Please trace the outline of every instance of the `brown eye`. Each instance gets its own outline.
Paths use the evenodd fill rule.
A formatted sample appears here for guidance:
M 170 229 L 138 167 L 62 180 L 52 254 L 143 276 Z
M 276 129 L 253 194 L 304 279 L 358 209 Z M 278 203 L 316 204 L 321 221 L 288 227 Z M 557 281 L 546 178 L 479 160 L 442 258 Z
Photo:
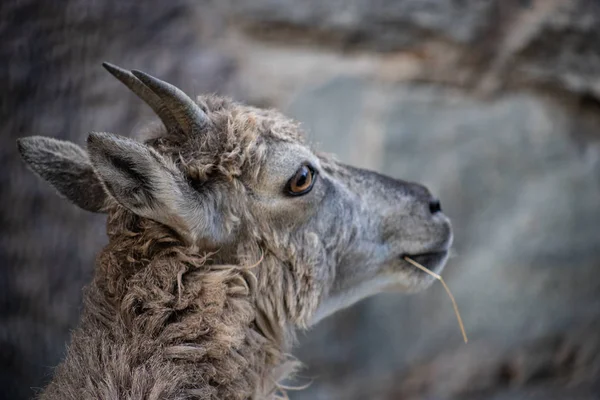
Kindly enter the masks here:
M 302 195 L 308 193 L 312 189 L 315 179 L 315 171 L 310 165 L 304 165 L 299 168 L 295 174 L 288 183 L 288 193 L 292 195 Z

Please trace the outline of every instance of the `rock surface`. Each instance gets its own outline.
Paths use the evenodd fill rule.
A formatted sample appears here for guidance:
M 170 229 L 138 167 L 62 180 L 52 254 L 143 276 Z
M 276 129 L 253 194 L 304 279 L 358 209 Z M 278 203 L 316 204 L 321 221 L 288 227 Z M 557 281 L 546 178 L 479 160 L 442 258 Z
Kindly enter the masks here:
M 304 336 L 295 354 L 308 365 L 301 375 L 315 380 L 307 390 L 289 393 L 293 399 L 562 399 L 589 400 L 598 398 L 600 377 L 600 231 L 600 3 L 593 0 L 407 0 L 297 1 L 285 0 L 136 2 L 132 0 L 97 2 L 71 0 L 61 3 L 8 0 L 1 4 L 0 81 L 7 83 L 2 95 L 0 205 L 0 398 L 25 399 L 42 386 L 63 352 L 70 330 L 77 321 L 81 289 L 90 278 L 93 258 L 105 241 L 104 218 L 74 209 L 25 169 L 16 152 L 15 138 L 36 133 L 83 143 L 87 132 L 97 129 L 133 136 L 152 112 L 100 68 L 102 61 L 145 70 L 185 88 L 188 93 L 215 91 L 258 105 L 279 107 L 302 122 L 312 140 L 345 161 L 395 176 L 426 183 L 439 197 L 456 230 L 456 253 L 444 274 L 459 303 L 472 343 L 463 346 L 448 298 L 440 286 L 415 296 L 380 295 L 324 321 Z
M 529 93 L 506 94 L 483 102 L 454 90 L 422 85 L 403 85 L 382 90 L 375 84 L 345 77 L 328 83 L 316 89 L 300 93 L 289 109 L 303 120 L 328 150 L 336 151 L 343 160 L 352 161 L 373 138 L 378 136 L 374 168 L 396 177 L 426 183 L 443 201 L 444 210 L 453 220 L 456 236 L 454 257 L 444 273 L 460 305 L 472 343 L 463 346 L 450 303 L 441 286 L 411 297 L 384 295 L 366 301 L 324 322 L 311 333 L 297 355 L 309 364 L 309 372 L 320 378 L 308 389 L 293 398 L 396 398 L 390 393 L 397 393 L 402 399 L 492 393 L 508 385 L 596 382 L 600 360 L 598 343 L 588 322 L 600 320 L 600 284 L 597 277 L 600 246 L 598 200 L 600 196 L 600 144 L 583 147 L 571 135 L 573 131 L 582 134 L 585 129 L 555 102 Z M 589 365 L 571 371 L 570 361 L 559 361 L 573 329 L 585 330 L 595 347 L 568 350 Z M 357 111 L 367 100 L 382 105 L 380 110 Z M 380 130 L 364 129 L 379 124 Z M 359 377 L 353 367 L 360 366 Z
M 318 31 L 324 34 L 333 35 L 346 44 L 361 42 L 377 46 L 378 49 L 386 50 L 410 46 L 424 39 L 428 35 L 444 37 L 460 43 L 473 43 L 490 25 L 496 3 L 492 0 L 440 1 L 432 0 L 407 0 L 401 1 L 379 0 L 322 1 L 314 0 L 299 2 L 291 0 L 257 0 L 253 1 L 233 0 L 230 4 L 230 12 L 249 26 L 259 29 L 269 24 L 311 31 Z
M 598 97 L 600 92 L 600 3 L 593 0 L 469 0 L 463 1 L 443 0 L 376 0 L 327 1 L 259 0 L 248 1 L 229 0 L 227 14 L 249 34 L 279 42 L 283 40 L 351 50 L 357 48 L 370 52 L 375 50 L 398 56 L 411 57 L 423 67 L 418 74 L 420 78 L 439 80 L 461 85 L 468 84 L 489 91 L 505 86 L 549 86 Z

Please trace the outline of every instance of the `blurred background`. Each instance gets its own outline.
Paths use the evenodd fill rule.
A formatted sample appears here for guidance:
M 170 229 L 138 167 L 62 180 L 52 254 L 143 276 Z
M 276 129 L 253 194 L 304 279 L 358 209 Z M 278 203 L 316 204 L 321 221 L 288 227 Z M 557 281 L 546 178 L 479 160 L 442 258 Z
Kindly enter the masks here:
M 84 144 L 88 131 L 107 131 L 132 136 L 152 116 L 152 111 L 100 67 L 102 60 L 145 71 L 180 86 L 188 93 L 217 92 L 260 107 L 275 107 L 300 120 L 312 141 L 324 150 L 336 153 L 341 160 L 400 178 L 424 182 L 440 199 L 455 228 L 455 253 L 444 274 L 458 301 L 471 342 L 464 346 L 449 300 L 440 284 L 415 296 L 385 294 L 362 302 L 326 320 L 302 336 L 294 354 L 307 365 L 298 383 L 313 382 L 307 390 L 289 393 L 292 399 L 568 399 L 579 400 L 600 399 L 600 3 L 595 0 L 270 0 L 159 1 L 107 0 L 2 0 L 0 7 L 0 81 L 2 86 L 0 132 L 0 399 L 27 399 L 50 378 L 51 368 L 59 362 L 71 329 L 77 322 L 83 285 L 90 279 L 94 257 L 105 242 L 104 218 L 72 207 L 26 169 L 16 151 L 15 138 L 30 135 L 44 135 Z

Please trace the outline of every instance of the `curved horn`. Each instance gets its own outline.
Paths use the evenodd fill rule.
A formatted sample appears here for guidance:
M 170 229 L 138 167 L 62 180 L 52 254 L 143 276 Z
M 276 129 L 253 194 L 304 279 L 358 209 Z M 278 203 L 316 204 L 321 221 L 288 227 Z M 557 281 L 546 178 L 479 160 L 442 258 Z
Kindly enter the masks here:
M 152 109 L 159 117 L 168 130 L 178 127 L 177 121 L 169 109 L 156 94 L 130 72 L 115 65 L 105 62 L 101 64 L 108 72 L 120 81 L 141 99 L 152 108 Z
M 188 133 L 202 129 L 209 121 L 208 117 L 200 107 L 182 91 L 176 87 L 166 82 L 160 80 L 138 70 L 131 70 L 132 74 L 140 80 L 151 90 L 158 96 L 169 109 L 184 131 Z

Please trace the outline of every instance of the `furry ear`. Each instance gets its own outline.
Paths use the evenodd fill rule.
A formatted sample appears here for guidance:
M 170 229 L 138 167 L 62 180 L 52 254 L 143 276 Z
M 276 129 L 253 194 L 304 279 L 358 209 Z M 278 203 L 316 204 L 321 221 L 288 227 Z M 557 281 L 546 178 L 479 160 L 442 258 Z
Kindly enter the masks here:
M 20 154 L 32 171 L 48 182 L 63 196 L 81 208 L 93 212 L 102 212 L 106 204 L 107 196 L 100 181 L 94 172 L 87 153 L 80 147 L 73 143 L 40 136 L 33 136 L 18 139 L 17 143 Z
M 219 231 L 214 225 L 215 210 L 209 209 L 208 202 L 203 201 L 203 197 L 191 187 L 184 175 L 169 161 L 152 148 L 134 140 L 107 133 L 91 133 L 88 139 L 88 149 L 93 167 L 111 196 L 120 204 L 136 214 L 163 223 L 178 232 L 184 238 L 194 241 L 205 235 L 218 236 Z

